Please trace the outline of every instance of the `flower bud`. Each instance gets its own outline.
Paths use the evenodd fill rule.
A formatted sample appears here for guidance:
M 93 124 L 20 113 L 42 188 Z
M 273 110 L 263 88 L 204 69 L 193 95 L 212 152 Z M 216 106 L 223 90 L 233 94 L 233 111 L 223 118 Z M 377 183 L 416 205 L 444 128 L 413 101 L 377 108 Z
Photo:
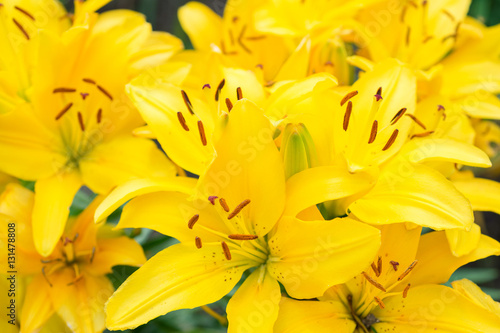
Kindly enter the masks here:
M 286 178 L 287 179 L 299 172 L 317 165 L 317 155 L 315 146 L 311 136 L 304 124 L 301 123 L 297 124 L 287 124 L 284 130 L 281 148 L 281 153 L 283 158 Z

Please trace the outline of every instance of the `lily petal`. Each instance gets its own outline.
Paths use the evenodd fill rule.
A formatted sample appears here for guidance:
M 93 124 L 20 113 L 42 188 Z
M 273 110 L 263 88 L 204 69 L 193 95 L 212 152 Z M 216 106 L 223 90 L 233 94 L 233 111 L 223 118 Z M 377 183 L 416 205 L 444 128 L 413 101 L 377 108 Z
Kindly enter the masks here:
M 451 284 L 454 289 L 470 300 L 481 306 L 487 310 L 495 314 L 500 317 L 500 303 L 496 302 L 488 295 L 481 290 L 476 284 L 471 281 L 466 279 L 454 281 Z
M 466 255 L 472 252 L 477 247 L 480 240 L 481 234 L 481 230 L 479 225 L 475 224 L 474 223 L 470 231 L 459 230 L 455 229 L 451 229 L 445 230 L 446 234 L 451 250 L 454 255 L 458 257 Z
M 140 266 L 146 262 L 146 258 L 140 245 L 136 241 L 125 236 L 121 236 L 123 237 L 104 239 L 99 240 L 95 255 L 92 262 L 88 267 L 95 275 L 104 275 L 112 272 L 112 267 L 117 265 Z
M 453 184 L 471 203 L 473 210 L 478 211 L 491 211 L 500 214 L 500 184 L 492 180 L 477 178 L 473 178 L 469 179 L 463 179 L 453 180 Z
M 23 332 L 31 332 L 35 331 L 43 325 L 50 317 L 55 312 L 51 302 L 46 300 L 50 299 L 49 286 L 41 274 L 34 277 L 32 281 L 28 285 L 21 314 L 21 327 Z
M 222 18 L 215 13 L 207 6 L 201 3 L 192 1 L 181 7 L 178 12 L 179 20 L 183 29 L 188 35 L 195 49 L 200 50 L 210 50 L 212 44 L 218 44 L 222 39 L 221 31 L 223 31 Z

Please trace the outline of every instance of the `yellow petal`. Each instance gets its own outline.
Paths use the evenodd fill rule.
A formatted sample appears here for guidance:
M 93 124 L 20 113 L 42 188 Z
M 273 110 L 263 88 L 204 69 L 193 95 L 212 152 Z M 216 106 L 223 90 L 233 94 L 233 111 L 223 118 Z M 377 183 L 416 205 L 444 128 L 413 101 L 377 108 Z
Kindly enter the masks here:
M 210 50 L 212 44 L 218 45 L 222 39 L 222 19 L 207 6 L 198 2 L 189 2 L 178 10 L 178 16 L 182 27 L 189 37 L 195 49 L 200 50 Z
M 376 308 L 373 313 L 381 322 L 373 325 L 376 332 L 386 332 L 390 331 L 414 333 L 420 332 L 427 333 L 433 332 L 440 333 L 463 332 L 496 332 L 500 327 L 500 317 L 475 304 L 451 288 L 437 285 L 426 285 L 410 289 L 406 299 L 399 295 L 391 296 L 384 299 L 385 309 Z
M 478 211 L 491 211 L 500 214 L 500 184 L 492 180 L 477 178 L 453 180 L 453 184 L 471 203 L 473 210 Z
M 466 113 L 470 116 L 476 118 L 495 119 L 499 119 L 500 115 L 500 101 L 497 96 L 486 91 L 479 90 L 474 94 L 469 94 L 453 101 L 459 104 Z
M 211 303 L 217 301 L 229 292 L 236 284 L 245 270 L 251 266 L 235 253 L 230 261 L 225 259 L 221 244 L 205 244 L 200 250 L 191 245 L 177 244 L 162 251 L 156 255 L 125 281 L 110 299 L 106 306 L 107 320 L 107 328 L 113 330 L 120 330 L 134 328 L 147 322 L 156 317 L 178 309 L 192 308 Z
M 33 278 L 33 279 L 28 285 L 21 314 L 21 328 L 23 332 L 30 332 L 35 331 L 43 325 L 54 312 L 54 309 L 50 300 L 49 285 L 43 276 L 40 274 Z
M 330 200 L 334 200 L 352 195 L 368 189 L 372 186 L 374 182 L 373 175 L 367 172 L 349 173 L 345 168 L 336 166 L 323 166 L 305 170 L 291 177 L 286 183 L 287 189 L 287 198 L 285 212 L 284 214 L 290 216 L 296 216 L 300 211 L 316 204 Z
M 423 165 L 416 165 L 409 163 L 394 163 L 383 168 L 378 182 L 370 192 L 349 206 L 351 213 L 364 222 L 376 224 L 383 224 L 403 222 L 410 222 L 435 229 L 459 228 L 468 229 L 472 226 L 473 216 L 470 204 L 464 196 L 455 189 L 451 182 L 438 172 Z
M 293 80 L 297 80 L 306 77 L 309 65 L 310 52 L 311 48 L 311 40 L 309 36 L 305 36 L 294 51 L 286 61 L 280 69 L 274 80 L 276 81 Z
M 320 296 L 331 286 L 345 282 L 366 268 L 373 259 L 380 245 L 380 230 L 349 218 L 337 219 L 330 221 L 310 221 L 304 222 L 294 218 L 283 218 L 278 224 L 276 233 L 270 238 L 269 243 L 271 253 L 267 263 L 269 272 L 284 285 L 289 295 L 295 298 L 312 298 Z
M 97 275 L 104 275 L 112 272 L 112 267 L 117 265 L 140 266 L 147 261 L 142 248 L 136 241 L 125 236 L 116 238 L 102 239 L 98 241 L 96 251 L 92 262 L 88 265 L 88 269 Z
M 481 290 L 476 284 L 471 281 L 466 279 L 460 280 L 451 282 L 452 287 L 458 292 L 470 300 L 474 302 L 478 305 L 495 314 L 500 317 L 500 303 L 496 302 L 488 295 Z
M 281 215 L 285 204 L 285 179 L 282 160 L 273 140 L 273 130 L 268 119 L 262 115 L 262 110 L 246 99 L 242 99 L 236 103 L 228 116 L 227 123 L 216 146 L 217 156 L 199 182 L 199 188 L 204 197 L 217 196 L 226 200 L 229 207 L 232 210 L 245 200 L 251 200 L 250 204 L 241 212 L 242 220 L 248 223 L 247 230 L 254 231 L 260 236 L 270 231 Z
M 470 231 L 451 229 L 445 230 L 448 242 L 449 242 L 450 248 L 453 254 L 458 257 L 466 255 L 472 252 L 478 245 L 480 240 L 481 234 L 481 230 L 478 224 L 473 224 L 473 225 Z
M 34 241 L 37 251 L 43 256 L 48 256 L 52 252 L 63 233 L 71 204 L 76 193 L 82 184 L 80 176 L 74 172 L 68 173 L 60 173 L 48 178 L 37 181 L 35 187 L 35 198 L 32 218 Z
M 267 272 L 265 266 L 260 266 L 247 278 L 231 298 L 226 309 L 229 323 L 228 332 L 265 332 L 272 333 L 274 324 L 278 315 L 278 307 L 281 297 L 280 287 L 278 282 Z
M 134 197 L 148 193 L 164 191 L 178 191 L 184 193 L 189 193 L 193 190 L 196 183 L 196 180 L 192 178 L 182 177 L 174 177 L 167 179 L 140 179 L 132 180 L 116 188 L 106 197 L 102 203 L 96 210 L 95 217 L 95 221 L 99 222 L 103 220 L 107 217 L 123 204 Z
M 276 322 L 275 329 L 275 333 L 305 333 L 328 332 L 335 328 L 335 332 L 342 333 L 354 333 L 356 329 L 356 324 L 351 318 L 350 313 L 344 304 L 340 302 L 314 301 L 298 301 L 283 297 L 280 306 L 279 316 Z
M 80 160 L 79 164 L 84 183 L 96 193 L 106 193 L 115 187 L 135 178 L 144 178 L 148 177 L 153 178 L 172 177 L 176 175 L 176 170 L 174 165 L 167 158 L 156 146 L 151 140 L 131 137 L 120 137 L 99 145 L 94 148 L 90 153 Z

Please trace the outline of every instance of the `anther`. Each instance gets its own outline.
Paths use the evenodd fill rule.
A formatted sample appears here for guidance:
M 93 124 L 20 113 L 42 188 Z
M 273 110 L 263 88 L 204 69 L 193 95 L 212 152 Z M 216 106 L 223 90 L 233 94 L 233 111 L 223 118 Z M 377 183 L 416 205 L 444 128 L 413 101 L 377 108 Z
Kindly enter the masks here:
M 219 201 L 219 202 L 221 206 L 224 210 L 225 212 L 229 212 L 230 211 L 229 207 L 226 202 L 224 198 L 220 198 Z
M 188 227 L 189 229 L 193 229 L 193 227 L 195 224 L 199 219 L 199 214 L 195 214 L 193 217 L 192 216 L 188 222 Z
M 197 235 L 195 238 L 195 244 L 198 249 L 202 248 L 202 244 L 201 237 L 200 239 Z
M 23 9 L 18 6 L 14 6 L 14 8 L 22 13 L 28 17 L 32 20 L 35 21 L 35 17 L 27 11 Z
M 215 196 L 209 196 L 208 199 L 212 205 L 215 205 L 215 200 L 219 197 Z
M 411 285 L 412 284 L 408 284 L 405 288 L 403 292 L 403 298 L 406 298 Z
M 384 309 L 385 307 L 385 305 L 380 298 L 375 296 L 374 299 L 381 309 Z
M 241 87 L 237 87 L 236 92 L 238 101 L 239 99 L 240 101 L 243 97 L 243 95 Z
M 233 105 L 229 98 L 226 98 L 225 100 L 227 108 L 228 108 L 228 112 L 230 112 L 232 110 L 233 106 Z
M 442 9 L 441 12 L 444 14 L 454 22 L 456 20 L 454 16 L 448 11 L 446 9 Z
M 254 235 L 238 234 L 231 234 L 228 236 L 230 239 L 239 240 L 253 240 L 258 238 L 258 235 Z
M 42 270 L 42 274 L 49 285 L 50 287 L 54 287 L 53 286 L 49 280 L 46 274 L 45 270 L 46 266 L 43 266 L 41 272 Z
M 83 116 L 81 112 L 78 112 L 78 119 L 80 127 L 82 131 L 85 131 L 85 126 L 83 120 Z
M 30 40 L 29 34 L 27 32 L 24 28 L 17 20 L 13 18 L 14 19 L 12 19 L 14 23 L 22 33 L 23 33 L 27 40 Z
M 434 131 L 426 131 L 428 132 L 419 133 L 412 135 L 410 139 L 417 138 L 425 137 L 430 135 L 434 133 Z
M 379 87 L 377 90 L 376 95 L 382 96 L 382 87 Z
M 203 91 L 205 88 L 211 89 L 211 88 L 210 84 L 206 83 L 208 84 L 204 84 L 202 88 Z
M 405 40 L 406 46 L 409 46 L 410 40 L 411 27 L 407 27 L 406 38 Z
M 244 25 L 238 37 L 237 41 L 240 46 L 248 53 L 250 54 L 252 53 L 250 49 L 243 43 L 243 37 L 245 33 L 247 27 L 248 26 Z
M 398 270 L 399 262 L 393 261 L 391 259 L 390 263 L 392 266 L 394 270 L 395 271 L 397 271 Z
M 381 272 L 382 274 L 382 257 L 379 256 L 378 258 L 377 267 L 379 274 L 378 276 L 377 274 L 377 277 L 380 276 Z
M 83 275 L 81 275 L 79 276 L 69 283 L 66 285 L 69 286 L 73 285 L 80 281 L 83 277 Z
M 224 251 L 224 255 L 227 260 L 231 260 L 231 254 L 228 246 L 223 240 L 221 243 L 223 251 Z
M 111 94 L 101 86 L 99 85 L 97 85 L 97 88 L 112 101 L 113 101 L 113 98 Z
M 399 131 L 398 129 L 394 130 L 394 131 L 384 147 L 383 147 L 382 151 L 386 151 L 387 150 L 392 146 L 396 139 L 398 135 Z
M 342 99 L 340 103 L 340 106 L 342 106 L 350 99 L 358 94 L 358 91 L 353 91 L 348 93 L 342 98 Z
M 398 281 L 400 281 L 406 277 L 413 269 L 418 262 L 418 260 L 414 260 L 407 269 L 398 277 Z
M 347 131 L 352 110 L 352 103 L 350 100 L 347 105 L 346 110 L 344 115 L 343 126 L 343 130 L 346 131 Z
M 83 78 L 82 81 L 90 84 L 96 84 L 96 81 L 92 80 L 94 79 L 87 78 Z
M 374 286 L 380 290 L 384 292 L 386 292 L 386 289 L 379 283 L 369 276 L 366 272 L 362 272 L 362 274 L 367 280 L 369 282 Z
M 198 129 L 200 134 L 200 138 L 203 145 L 204 146 L 208 145 L 207 144 L 207 141 L 204 129 L 203 124 L 201 120 L 199 120 L 198 123 Z
M 402 109 L 398 111 L 391 121 L 391 125 L 394 125 L 399 119 L 403 117 L 403 116 L 407 110 L 407 108 L 402 108 Z
M 425 125 L 417 118 L 414 115 L 410 114 L 406 114 L 406 116 L 410 117 L 413 121 L 425 130 L 427 129 Z
M 69 93 L 76 92 L 76 89 L 72 88 L 61 87 L 59 88 L 55 88 L 53 91 L 53 93 Z
M 184 117 L 182 113 L 183 112 L 177 112 L 177 117 L 182 127 L 185 131 L 189 131 L 189 127 L 188 127 Z
M 102 109 L 99 109 L 97 113 L 96 119 L 97 117 L 97 123 L 99 124 L 101 122 L 102 118 Z
M 193 107 L 191 102 L 187 94 L 184 90 L 181 90 L 181 94 L 184 102 L 187 108 L 191 115 L 194 115 Z
M 225 84 L 225 79 L 222 79 L 219 84 L 216 91 L 215 96 L 215 101 L 218 101 L 219 99 L 219 98 L 221 91 L 223 88 Z
M 372 262 L 371 265 L 372 270 L 373 270 L 377 277 L 381 276 L 380 275 L 380 271 L 379 273 L 378 268 L 375 264 L 375 263 Z
M 60 119 L 68 110 L 72 107 L 73 103 L 71 103 L 67 104 L 56 116 L 55 119 L 56 121 Z
M 251 202 L 249 199 L 246 199 L 243 201 L 237 206 L 235 208 L 228 216 L 228 220 L 233 218 L 246 206 Z
M 40 262 L 44 264 L 46 264 L 54 262 L 59 262 L 63 260 L 59 258 L 55 259 L 51 259 L 47 260 L 41 259 Z
M 92 263 L 94 259 L 96 250 L 96 249 L 95 245 L 92 249 L 92 251 L 90 259 L 90 263 Z
M 376 138 L 377 134 L 378 124 L 377 120 L 374 120 L 373 124 L 372 125 L 370 136 L 368 142 L 368 144 L 370 144 L 374 142 Z

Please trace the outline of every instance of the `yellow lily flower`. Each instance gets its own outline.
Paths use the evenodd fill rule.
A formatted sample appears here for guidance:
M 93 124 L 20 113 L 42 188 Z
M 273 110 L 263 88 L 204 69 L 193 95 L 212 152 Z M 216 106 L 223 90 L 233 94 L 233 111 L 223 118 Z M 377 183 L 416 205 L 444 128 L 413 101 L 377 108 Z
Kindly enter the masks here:
M 382 227 L 382 244 L 376 260 L 365 272 L 343 285 L 334 286 L 318 301 L 300 301 L 283 298 L 280 304 L 280 311 L 275 327 L 275 332 L 330 332 L 334 327 L 336 332 L 359 333 L 395 331 L 400 332 L 492 332 L 500 330 L 500 316 L 494 311 L 500 306 L 489 298 L 470 282 L 454 282 L 454 289 L 437 284 L 446 282 L 457 268 L 467 263 L 492 255 L 500 255 L 500 243 L 486 236 L 482 236 L 478 248 L 469 255 L 457 259 L 449 250 L 444 232 L 434 232 L 421 236 L 421 228 L 408 229 L 402 223 Z
M 97 225 L 93 223 L 93 215 L 102 198 L 98 198 L 84 211 L 77 217 L 69 219 L 64 233 L 51 255 L 44 257 L 37 253 L 32 237 L 33 229 L 31 218 L 35 197 L 34 193 L 17 184 L 9 184 L 0 197 L 0 214 L 7 223 L 14 225 L 16 235 L 15 242 L 15 250 L 16 260 L 14 264 L 17 272 L 14 279 L 23 279 L 26 283 L 24 290 L 24 298 L 16 297 L 18 316 L 17 321 L 21 332 L 32 332 L 44 327 L 45 323 L 54 315 L 59 316 L 73 332 L 102 332 L 104 328 L 104 304 L 114 290 L 106 274 L 113 272 L 111 268 L 116 265 L 140 266 L 146 259 L 139 244 L 118 232 L 112 232 L 105 224 Z M 0 231 L 0 242 L 3 248 L 7 248 L 7 229 Z M 12 267 L 8 269 L 5 256 L 0 263 L 3 272 L 12 271 Z
M 46 256 L 51 253 L 62 234 L 69 207 L 77 190 L 84 184 L 97 193 L 106 193 L 119 184 L 134 178 L 149 176 L 175 176 L 175 168 L 151 141 L 132 137 L 131 130 L 143 123 L 140 117 L 131 106 L 124 93 L 124 86 L 133 74 L 148 63 L 153 64 L 160 60 L 165 49 L 157 48 L 167 40 L 150 35 L 151 28 L 142 15 L 127 11 L 111 11 L 101 15 L 85 15 L 87 20 L 85 24 L 74 26 L 59 36 L 46 30 L 39 31 L 38 64 L 31 70 L 32 84 L 28 103 L 20 104 L 14 111 L 2 116 L 0 120 L 0 169 L 18 178 L 37 181 L 35 188 L 36 195 L 33 217 L 34 234 L 37 251 Z M 182 47 L 175 38 L 170 49 Z M 145 44 L 145 50 L 140 49 Z
M 286 216 L 288 200 L 301 211 L 301 203 L 296 203 L 297 190 L 286 190 L 284 173 L 281 158 L 272 138 L 272 125 L 254 104 L 243 99 L 235 103 L 222 132 L 220 141 L 215 146 L 217 156 L 197 185 L 198 193 L 193 200 L 188 200 L 192 191 L 182 189 L 182 178 L 167 185 L 143 186 L 140 192 L 134 181 L 115 189 L 96 211 L 96 220 L 100 220 L 132 196 L 139 195 L 126 205 L 118 227 L 146 227 L 177 238 L 181 243 L 170 247 L 157 254 L 123 284 L 106 304 L 107 328 L 115 330 L 136 327 L 158 316 L 177 309 L 192 308 L 217 301 L 233 289 L 246 270 L 255 268 L 232 298 L 228 306 L 229 332 L 246 331 L 271 331 L 277 315 L 281 283 L 289 293 L 298 298 L 317 297 L 337 281 L 346 280 L 369 263 L 379 245 L 379 231 L 375 228 L 348 218 L 329 221 L 314 219 L 305 223 L 292 215 Z M 254 322 L 251 314 L 257 312 L 262 321 Z M 261 306 L 265 306 L 268 312 L 261 316 Z

